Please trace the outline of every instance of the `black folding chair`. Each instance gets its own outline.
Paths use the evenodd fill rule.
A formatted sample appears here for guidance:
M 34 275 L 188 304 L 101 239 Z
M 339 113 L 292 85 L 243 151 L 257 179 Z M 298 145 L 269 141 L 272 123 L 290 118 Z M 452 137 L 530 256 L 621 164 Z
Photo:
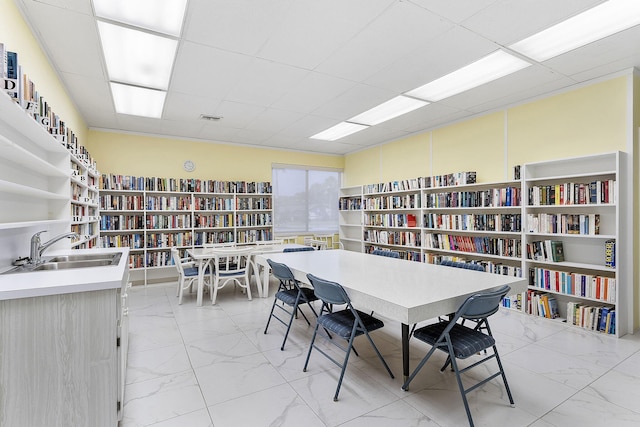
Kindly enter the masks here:
M 369 332 L 382 328 L 384 323 L 370 315 L 355 309 L 347 293 L 340 284 L 322 279 L 310 274 L 306 275 L 314 289 L 315 294 L 323 303 L 316 325 L 303 370 L 306 372 L 312 350 L 315 349 L 341 368 L 341 372 L 333 401 L 337 401 L 344 375 L 355 337 L 365 335 L 382 363 L 392 378 L 395 377 L 370 336 Z M 320 326 L 342 338 L 349 341 L 346 348 L 335 339 L 326 340 L 346 353 L 342 364 L 315 343 Z M 339 311 L 333 312 L 333 306 L 347 306 Z M 330 338 L 320 334 L 324 338 Z
M 444 371 L 450 363 L 455 374 L 462 397 L 470 426 L 474 426 L 466 395 L 496 377 L 501 375 L 510 402 L 513 407 L 514 402 L 488 321 L 488 317 L 497 312 L 502 298 L 508 293 L 510 287 L 506 285 L 499 289 L 470 296 L 465 301 L 448 322 L 439 322 L 422 327 L 415 330 L 413 336 L 417 339 L 431 345 L 431 349 L 418 365 L 403 385 L 403 390 L 407 391 L 410 383 L 435 351 L 437 349 L 447 353 L 447 359 L 440 371 Z M 499 370 L 466 390 L 459 375 L 495 357 Z M 494 349 L 493 353 L 487 356 L 483 354 L 482 359 L 460 370 L 456 359 L 466 359 L 490 348 Z M 458 319 L 466 319 L 476 321 L 476 327 L 469 327 L 459 323 Z

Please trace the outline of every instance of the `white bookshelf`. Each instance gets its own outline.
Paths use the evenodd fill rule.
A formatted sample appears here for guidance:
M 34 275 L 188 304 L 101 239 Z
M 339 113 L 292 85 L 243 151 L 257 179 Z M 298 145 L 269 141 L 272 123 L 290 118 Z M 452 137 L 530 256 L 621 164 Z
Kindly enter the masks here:
M 340 202 L 362 195 L 362 210 L 351 212 L 341 210 L 340 239 L 353 250 L 368 251 L 376 247 L 404 252 L 416 250 L 423 262 L 439 263 L 442 259 L 479 263 L 492 273 L 530 277 L 529 292 L 507 301 L 522 312 L 532 312 L 526 301 L 537 293 L 552 296 L 558 301 L 559 321 L 566 321 L 568 303 L 573 303 L 597 313 L 598 308 L 605 307 L 616 312 L 614 337 L 633 332 L 633 307 L 632 262 L 626 254 L 633 254 L 631 233 L 632 227 L 631 188 L 628 184 L 630 167 L 627 153 L 615 152 L 525 164 L 521 180 L 431 187 L 420 184 L 417 190 L 406 183 L 414 180 L 386 183 L 342 188 Z M 548 204 L 530 201 L 529 194 L 535 188 L 566 185 L 571 184 L 588 184 L 606 181 L 611 188 L 608 202 L 561 204 Z M 543 280 L 535 281 L 546 271 L 562 274 L 567 275 L 574 274 L 592 277 L 590 286 L 600 288 L 599 292 L 583 293 L 548 287 Z M 544 228 L 530 229 L 527 222 L 531 216 L 548 221 L 550 215 L 567 223 L 569 216 L 579 219 L 591 218 L 592 226 L 590 234 L 583 221 L 584 233 L 554 232 Z M 526 251 L 533 242 L 562 241 L 565 259 L 561 262 L 529 258 Z M 411 232 L 415 230 L 422 233 L 419 245 L 415 247 L 371 241 L 371 237 L 382 233 Z M 417 215 L 417 227 L 397 227 L 392 223 L 372 224 L 372 218 L 408 214 Z M 615 267 L 605 266 L 605 243 L 615 241 Z M 417 194 L 421 201 L 408 207 L 390 204 L 392 198 L 406 199 Z M 459 201 L 494 194 L 489 202 L 464 204 Z M 605 282 L 613 292 L 602 293 Z M 598 235 L 593 225 L 597 215 Z M 512 195 L 509 203 L 504 199 Z
M 171 247 L 177 247 L 183 256 L 187 249 L 214 243 L 234 242 L 240 244 L 273 239 L 272 193 L 184 191 L 159 191 L 142 189 L 130 190 L 105 189 L 100 188 L 100 247 L 130 247 L 130 267 L 136 281 L 145 281 L 166 277 L 175 273 L 170 254 Z
M 353 186 L 351 187 L 345 187 L 340 189 L 339 206 L 339 240 L 345 249 L 359 252 L 363 251 L 362 237 L 363 229 L 362 207 L 363 201 L 362 186 Z

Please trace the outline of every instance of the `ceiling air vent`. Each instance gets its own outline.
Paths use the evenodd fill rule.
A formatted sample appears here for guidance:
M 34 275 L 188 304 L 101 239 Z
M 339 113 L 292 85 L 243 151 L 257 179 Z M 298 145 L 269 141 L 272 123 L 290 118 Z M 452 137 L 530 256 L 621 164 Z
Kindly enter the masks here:
M 200 117 L 201 120 L 214 121 L 218 121 L 222 119 L 224 117 L 220 116 L 216 116 L 201 114 Z

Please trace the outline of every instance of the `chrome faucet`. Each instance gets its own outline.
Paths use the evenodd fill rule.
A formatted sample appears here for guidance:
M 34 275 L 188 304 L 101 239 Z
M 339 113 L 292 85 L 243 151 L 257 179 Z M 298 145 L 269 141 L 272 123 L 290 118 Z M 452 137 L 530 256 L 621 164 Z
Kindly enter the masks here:
M 45 250 L 58 241 L 64 238 L 76 238 L 78 237 L 77 233 L 73 232 L 64 233 L 54 237 L 47 242 L 43 244 L 41 243 L 40 234 L 47 231 L 43 230 L 34 234 L 31 238 L 30 257 L 29 264 L 37 265 L 41 263 L 41 257 Z

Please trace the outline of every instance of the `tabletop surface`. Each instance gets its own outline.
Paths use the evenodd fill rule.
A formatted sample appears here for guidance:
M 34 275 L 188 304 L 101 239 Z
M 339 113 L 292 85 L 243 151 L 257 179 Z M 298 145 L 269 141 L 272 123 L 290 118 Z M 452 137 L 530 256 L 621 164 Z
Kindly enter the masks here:
M 528 287 L 526 279 L 399 259 L 343 250 L 327 250 L 323 251 L 266 254 L 261 256 L 289 265 L 298 280 L 308 283 L 305 273 L 311 273 L 321 278 L 339 283 L 345 287 L 354 303 L 407 324 L 415 323 L 455 311 L 469 295 L 504 285 L 512 287 L 509 295 L 525 291 Z

